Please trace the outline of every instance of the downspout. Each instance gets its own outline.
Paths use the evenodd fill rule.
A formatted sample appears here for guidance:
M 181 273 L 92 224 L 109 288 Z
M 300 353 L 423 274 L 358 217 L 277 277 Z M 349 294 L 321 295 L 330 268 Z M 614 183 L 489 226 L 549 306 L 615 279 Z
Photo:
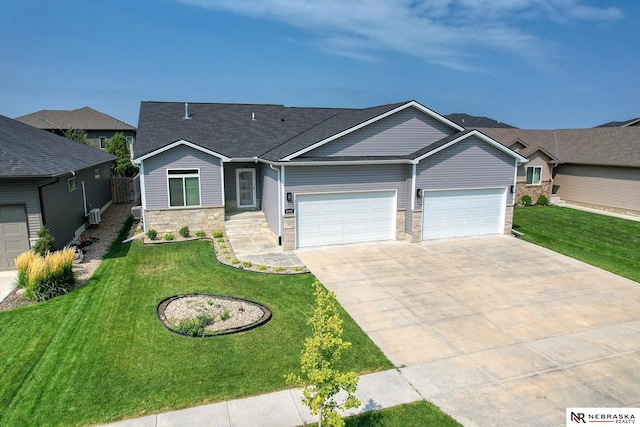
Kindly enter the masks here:
M 84 213 L 85 219 L 88 215 L 87 208 L 87 203 L 85 186 L 85 182 L 83 181 L 81 181 L 82 192 L 84 209 Z
M 270 168 L 276 171 L 278 175 L 278 205 L 280 208 L 281 204 L 282 197 L 281 178 L 281 174 L 279 169 L 273 166 L 273 164 L 269 164 Z M 278 212 L 278 228 L 279 240 L 280 246 L 282 243 L 282 229 L 281 212 L 283 212 L 279 207 Z
M 139 171 L 140 177 L 140 188 L 141 200 L 142 210 L 141 215 L 142 219 L 143 231 L 145 232 L 147 231 L 146 212 L 146 195 L 145 186 L 144 161 L 140 161 Z

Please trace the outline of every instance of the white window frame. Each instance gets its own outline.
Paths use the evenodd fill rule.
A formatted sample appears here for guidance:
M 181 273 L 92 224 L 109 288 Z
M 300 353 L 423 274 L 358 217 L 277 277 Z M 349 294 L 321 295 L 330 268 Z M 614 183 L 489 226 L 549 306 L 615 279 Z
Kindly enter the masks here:
M 101 178 L 100 169 L 101 168 L 98 168 L 94 169 L 94 178 L 95 180 L 99 180 Z
M 525 172 L 525 181 L 526 185 L 531 186 L 540 186 L 542 182 L 542 167 L 540 166 L 527 166 Z M 527 182 L 528 180 L 529 172 L 528 174 L 529 169 L 534 169 L 532 173 L 532 180 L 535 176 L 535 169 L 540 169 L 538 170 L 540 171 L 539 175 L 539 181 L 537 182 L 530 182 L 532 183 Z
M 108 138 L 103 136 L 101 136 L 98 138 L 99 142 L 99 148 L 104 150 L 106 149 L 107 141 L 108 143 Z
M 172 168 L 166 170 L 166 174 L 167 178 L 166 183 L 167 187 L 167 206 L 170 208 L 196 208 L 202 206 L 202 181 L 200 175 L 200 168 Z M 185 178 L 198 178 L 199 194 L 199 205 L 186 205 Z M 170 187 L 169 182 L 170 178 L 182 178 L 183 205 L 177 206 L 172 206 L 170 196 Z M 194 171 L 187 173 L 170 173 L 173 171 Z

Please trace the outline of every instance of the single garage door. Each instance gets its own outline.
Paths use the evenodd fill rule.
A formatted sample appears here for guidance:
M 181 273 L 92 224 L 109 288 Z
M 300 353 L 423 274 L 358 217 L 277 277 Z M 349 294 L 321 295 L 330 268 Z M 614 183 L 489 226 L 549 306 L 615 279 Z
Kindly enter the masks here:
M 29 244 L 26 213 L 23 205 L 15 206 L 0 206 L 0 271 L 15 270 L 14 259 L 23 252 L 29 250 Z
M 318 194 L 296 195 L 296 214 L 297 248 L 307 247 L 386 240 L 395 239 L 396 196 L 395 191 L 381 191 L 375 192 Z
M 496 189 L 460 190 L 424 192 L 423 201 L 423 229 L 422 236 L 423 240 L 492 234 L 501 234 L 503 230 L 503 217 L 505 206 L 506 189 Z

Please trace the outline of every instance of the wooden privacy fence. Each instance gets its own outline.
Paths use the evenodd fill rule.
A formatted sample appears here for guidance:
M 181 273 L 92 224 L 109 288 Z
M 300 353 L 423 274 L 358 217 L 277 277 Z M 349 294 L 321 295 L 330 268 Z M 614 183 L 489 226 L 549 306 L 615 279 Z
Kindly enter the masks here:
M 119 204 L 132 203 L 137 203 L 140 198 L 140 177 L 138 173 L 135 177 L 111 177 L 111 190 L 113 203 Z

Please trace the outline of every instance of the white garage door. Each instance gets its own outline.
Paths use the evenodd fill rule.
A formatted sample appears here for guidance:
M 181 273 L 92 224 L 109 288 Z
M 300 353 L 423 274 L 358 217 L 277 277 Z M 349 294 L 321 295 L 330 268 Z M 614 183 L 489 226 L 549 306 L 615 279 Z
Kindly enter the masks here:
M 396 196 L 395 191 L 382 191 L 378 192 L 343 193 L 296 195 L 296 214 L 297 248 L 306 247 L 385 240 L 395 239 L 395 226 Z
M 506 189 L 483 189 L 479 190 L 461 190 L 424 192 L 423 203 L 423 231 L 422 240 L 492 234 L 501 234 L 503 230 L 503 218 L 506 200 L 505 201 Z

